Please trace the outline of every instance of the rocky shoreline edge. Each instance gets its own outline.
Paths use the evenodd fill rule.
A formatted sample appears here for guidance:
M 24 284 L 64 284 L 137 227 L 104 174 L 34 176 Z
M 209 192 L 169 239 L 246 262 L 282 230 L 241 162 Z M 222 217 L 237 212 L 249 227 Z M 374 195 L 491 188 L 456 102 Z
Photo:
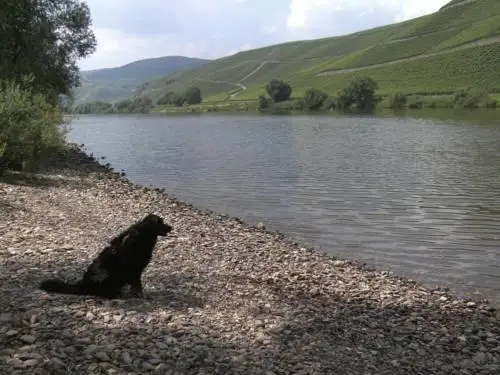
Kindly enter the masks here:
M 340 259 L 294 243 L 281 234 L 245 224 L 238 219 L 194 207 L 165 194 L 162 190 L 137 186 L 88 154 L 82 145 L 70 144 L 66 153 L 56 156 L 42 175 L 9 174 L 0 180 L 0 266 L 0 372 L 18 374 L 29 372 L 37 374 L 130 374 L 134 373 L 187 374 L 493 374 L 500 372 L 500 313 L 486 302 L 459 299 L 443 289 L 426 288 L 415 282 L 380 271 L 362 263 Z M 174 226 L 174 235 L 159 242 L 152 262 L 144 276 L 146 300 L 125 298 L 110 302 L 93 298 L 46 294 L 36 289 L 40 280 L 53 274 L 70 280 L 79 277 L 89 261 L 112 236 L 149 211 L 158 213 Z

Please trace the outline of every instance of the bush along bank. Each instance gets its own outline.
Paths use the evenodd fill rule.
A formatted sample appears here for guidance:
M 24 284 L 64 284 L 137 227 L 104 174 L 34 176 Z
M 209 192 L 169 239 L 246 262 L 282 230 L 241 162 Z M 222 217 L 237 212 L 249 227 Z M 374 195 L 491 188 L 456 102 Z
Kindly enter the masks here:
M 282 112 L 290 111 L 297 112 L 319 112 L 330 111 L 353 112 L 372 112 L 379 108 L 396 110 L 430 108 L 497 108 L 498 102 L 487 90 L 468 88 L 459 90 L 454 93 L 425 93 L 410 95 L 399 91 L 385 97 L 377 95 L 378 83 L 370 77 L 357 77 L 350 82 L 349 86 L 339 91 L 337 95 L 333 96 L 314 88 L 307 89 L 303 97 L 290 100 L 291 88 L 289 84 L 283 81 L 273 80 L 274 92 L 266 85 L 267 95 L 261 94 L 258 99 L 258 107 L 261 112 L 271 112 L 275 111 Z

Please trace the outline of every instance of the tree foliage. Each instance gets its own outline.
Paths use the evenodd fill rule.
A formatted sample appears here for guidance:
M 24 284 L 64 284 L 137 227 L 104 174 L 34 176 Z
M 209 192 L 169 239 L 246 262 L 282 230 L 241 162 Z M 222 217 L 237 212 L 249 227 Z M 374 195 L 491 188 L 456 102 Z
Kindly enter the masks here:
M 317 89 L 311 88 L 309 88 L 306 92 L 303 99 L 304 99 L 304 103 L 306 107 L 310 110 L 319 110 L 325 101 L 328 97 L 328 94 Z
M 183 106 L 185 99 L 183 95 L 176 93 L 172 91 L 168 91 L 164 96 L 160 98 L 157 102 L 158 105 L 166 105 Z
M 91 24 L 90 12 L 86 3 L 78 0 L 1 0 L 0 7 L 0 79 L 20 82 L 23 76 L 32 74 L 33 78 L 30 88 L 31 92 L 42 93 L 51 101 L 56 102 L 58 94 L 70 94 L 72 87 L 79 85 L 79 71 L 76 63 L 78 59 L 83 58 L 94 52 L 96 44 L 95 36 L 90 28 Z
M 407 102 L 407 97 L 406 95 L 402 93 L 396 92 L 389 97 L 389 107 L 392 109 L 400 109 L 404 108 Z
M 456 91 L 453 98 L 454 103 L 456 107 L 463 108 L 478 108 L 487 104 L 490 100 L 488 92 L 485 90 L 479 89 L 467 88 L 465 89 L 461 89 Z
M 111 103 L 100 101 L 95 101 L 93 102 L 83 103 L 78 105 L 74 108 L 73 112 L 80 114 L 88 114 L 107 113 L 111 113 L 115 112 L 114 107 Z
M 354 105 L 361 110 L 371 110 L 376 106 L 378 98 L 376 97 L 375 92 L 378 87 L 377 82 L 370 77 L 358 77 L 351 81 L 348 87 L 343 89 L 339 97 L 337 105 L 341 108 L 348 109 Z
M 337 103 L 338 99 L 334 97 L 330 96 L 323 102 L 322 108 L 323 106 L 323 109 L 331 111 L 335 110 L 337 107 Z
M 264 95 L 260 95 L 258 98 L 258 106 L 259 110 L 261 110 L 269 108 L 269 104 L 268 100 Z
M 114 106 L 114 112 L 123 113 L 148 113 L 153 106 L 153 102 L 151 98 L 147 96 L 141 96 L 133 99 L 126 99 L 116 103 Z
M 187 104 L 190 105 L 195 104 L 199 104 L 202 102 L 202 98 L 201 91 L 198 87 L 191 87 L 186 90 L 186 91 L 184 95 L 184 99 Z
M 286 82 L 281 80 L 273 79 L 266 86 L 266 91 L 273 101 L 278 102 L 289 100 L 291 96 L 292 91 L 292 87 Z
M 0 174 L 6 167 L 19 170 L 34 170 L 53 151 L 60 149 L 64 144 L 64 129 L 59 126 L 63 123 L 62 112 L 58 105 L 49 101 L 41 93 L 34 93 L 31 89 L 27 88 L 34 79 L 23 77 L 20 83 L 9 81 L 0 81 Z
M 302 111 L 305 109 L 306 109 L 306 105 L 305 100 L 303 97 L 299 97 L 301 98 L 298 98 L 293 102 L 292 107 L 293 110 Z

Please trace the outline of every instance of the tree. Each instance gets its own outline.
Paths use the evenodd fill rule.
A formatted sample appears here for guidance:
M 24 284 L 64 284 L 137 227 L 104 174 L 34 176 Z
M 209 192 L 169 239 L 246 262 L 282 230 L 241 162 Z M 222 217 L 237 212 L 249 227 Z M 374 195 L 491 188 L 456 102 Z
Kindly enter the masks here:
M 150 111 L 153 106 L 153 102 L 151 98 L 147 96 L 139 96 L 141 97 L 134 98 L 134 99 L 131 104 L 130 111 L 130 112 L 135 113 L 147 113 Z
M 128 110 L 131 105 L 132 101 L 129 99 L 125 99 L 118 102 L 116 102 L 114 106 L 117 112 L 128 112 Z
M 63 122 L 62 112 L 58 104 L 47 101 L 46 97 L 39 93 L 34 93 L 29 89 L 31 78 L 23 77 L 21 82 L 5 81 L 0 82 L 0 176 L 5 168 L 20 170 L 35 170 L 51 153 L 61 150 L 64 145 L 66 129 L 59 127 Z
M 407 97 L 404 93 L 397 92 L 395 93 L 389 97 L 389 105 L 391 109 L 392 109 L 398 110 L 403 109 L 407 102 Z
M 200 104 L 202 101 L 201 90 L 197 87 L 191 87 L 189 88 L 188 88 L 184 95 L 184 99 L 187 104 L 189 105 L 196 104 Z
M 168 105 L 172 104 L 171 100 L 174 95 L 176 95 L 174 92 L 170 91 L 165 94 L 157 101 L 157 105 Z
M 378 99 L 375 95 L 375 90 L 379 87 L 376 81 L 369 77 L 358 77 L 351 81 L 348 87 L 343 89 L 338 100 L 338 107 L 347 109 L 354 105 L 356 105 L 358 109 L 365 110 L 372 110 L 376 105 Z
M 324 102 L 322 106 L 324 110 L 325 109 L 331 111 L 335 110 L 337 106 L 337 98 L 329 96 Z
M 260 95 L 258 98 L 258 106 L 259 110 L 261 110 L 269 108 L 269 104 L 268 100 L 264 95 Z
M 183 105 L 185 100 L 184 96 L 179 94 L 172 91 L 169 91 L 162 97 L 158 100 L 157 104 L 160 105 L 172 105 L 179 106 L 179 107 Z
M 115 103 L 114 107 L 118 113 L 148 113 L 153 106 L 153 102 L 151 98 L 147 96 L 139 96 L 132 99 L 126 99 L 119 102 Z
M 313 88 L 309 88 L 306 92 L 304 96 L 304 102 L 306 107 L 310 110 L 318 110 L 323 104 L 328 97 L 328 94 L 325 93 L 319 90 Z
M 455 92 L 453 99 L 454 103 L 456 107 L 465 108 L 477 108 L 481 106 L 481 104 L 486 103 L 490 100 L 489 95 L 486 90 L 478 89 L 466 88 L 468 89 L 460 89 Z
M 266 86 L 266 91 L 273 101 L 278 102 L 289 100 L 291 96 L 292 90 L 291 86 L 287 83 L 281 80 L 273 79 Z
M 83 103 L 78 105 L 74 108 L 74 112 L 80 114 L 90 114 L 109 113 L 113 113 L 114 109 L 113 104 L 101 101 L 96 101 L 92 102 Z
M 300 111 L 303 111 L 306 107 L 305 101 L 303 97 L 302 97 L 295 100 L 292 106 L 292 109 Z
M 0 79 L 21 82 L 23 77 L 31 74 L 34 78 L 30 84 L 30 90 L 37 93 L 42 93 L 52 102 L 56 103 L 59 94 L 65 94 L 70 95 L 73 87 L 79 85 L 79 70 L 76 64 L 77 60 L 87 56 L 95 51 L 96 41 L 94 34 L 90 28 L 91 24 L 90 11 L 86 3 L 76 0 L 1 0 L 0 5 Z

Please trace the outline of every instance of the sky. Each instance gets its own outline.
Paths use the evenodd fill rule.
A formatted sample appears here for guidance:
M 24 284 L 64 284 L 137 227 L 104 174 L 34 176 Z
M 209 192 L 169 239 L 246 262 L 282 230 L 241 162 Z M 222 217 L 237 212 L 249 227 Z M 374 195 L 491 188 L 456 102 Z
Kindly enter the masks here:
M 91 10 L 92 26 L 98 43 L 96 52 L 78 63 L 79 67 L 84 70 L 114 67 L 145 58 L 175 55 L 213 59 L 229 55 L 244 50 L 295 40 L 311 39 L 346 34 L 413 18 L 436 11 L 450 0 L 169 0 L 86 0 Z

